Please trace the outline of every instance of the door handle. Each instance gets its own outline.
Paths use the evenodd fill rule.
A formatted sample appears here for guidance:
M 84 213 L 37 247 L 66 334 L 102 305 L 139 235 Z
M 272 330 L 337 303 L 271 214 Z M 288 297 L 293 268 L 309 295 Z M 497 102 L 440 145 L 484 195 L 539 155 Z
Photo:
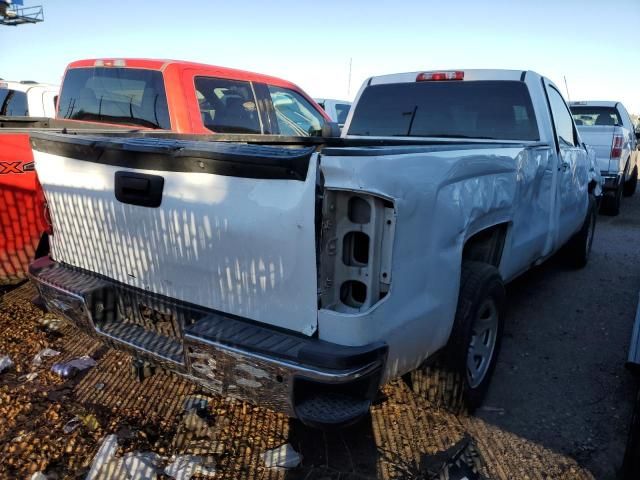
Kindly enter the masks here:
M 119 171 L 115 173 L 115 195 L 117 200 L 123 203 L 147 207 L 155 208 L 159 207 L 162 201 L 164 181 L 163 176 L 144 174 L 127 171 Z
M 570 164 L 568 162 L 564 161 L 560 164 L 559 170 L 566 171 L 570 168 Z

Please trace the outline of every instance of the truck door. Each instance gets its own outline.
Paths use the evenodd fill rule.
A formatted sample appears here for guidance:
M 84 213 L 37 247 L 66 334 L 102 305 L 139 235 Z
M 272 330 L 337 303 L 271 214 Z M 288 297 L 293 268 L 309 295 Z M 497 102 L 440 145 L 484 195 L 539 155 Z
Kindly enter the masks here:
M 554 85 L 546 80 L 545 84 L 554 127 L 556 149 L 558 154 L 556 191 L 557 219 L 557 237 L 556 248 L 565 243 L 582 225 L 588 208 L 588 161 L 586 149 L 579 142 L 577 132 L 570 111 L 561 95 Z

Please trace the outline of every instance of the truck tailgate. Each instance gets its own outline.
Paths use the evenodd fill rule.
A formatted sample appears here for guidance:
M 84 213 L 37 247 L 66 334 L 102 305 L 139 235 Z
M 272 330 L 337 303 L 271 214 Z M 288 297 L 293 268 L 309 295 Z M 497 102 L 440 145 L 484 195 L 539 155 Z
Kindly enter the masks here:
M 579 126 L 578 129 L 583 142 L 595 149 L 597 164 L 601 172 L 605 172 L 609 171 L 609 164 L 614 132 L 620 127 L 612 126 L 597 126 Z
M 129 286 L 195 305 L 311 335 L 317 329 L 317 293 L 315 227 L 315 207 L 317 160 L 312 148 L 299 149 L 150 138 L 116 138 L 37 133 L 32 138 L 36 168 L 50 208 L 54 230 L 51 253 L 55 260 L 117 281 Z

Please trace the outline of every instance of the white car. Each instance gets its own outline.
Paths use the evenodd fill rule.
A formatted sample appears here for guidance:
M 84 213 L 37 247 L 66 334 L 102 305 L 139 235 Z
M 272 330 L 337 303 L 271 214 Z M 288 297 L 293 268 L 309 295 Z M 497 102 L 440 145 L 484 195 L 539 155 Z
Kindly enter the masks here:
M 596 221 L 595 193 L 599 177 L 579 137 L 570 112 L 556 85 L 533 71 L 461 70 L 416 72 L 369 78 L 361 88 L 339 139 L 239 136 L 221 141 L 154 132 L 108 136 L 36 132 L 31 135 L 37 174 L 43 187 L 53 226 L 51 257 L 33 262 L 29 272 L 48 308 L 110 345 L 179 373 L 213 392 L 267 406 L 319 427 L 346 425 L 366 415 L 380 385 L 409 373 L 413 388 L 432 402 L 454 410 L 477 408 L 486 393 L 500 347 L 506 304 L 505 284 L 560 250 L 572 266 L 581 267 L 588 262 Z
M 322 107 L 332 120 L 341 127 L 343 127 L 351 107 L 351 102 L 342 100 L 315 98 L 314 100 Z
M 59 92 L 59 87 L 55 85 L 33 82 L 35 81 L 10 81 L 0 80 L 0 116 L 22 116 L 55 118 L 56 104 Z

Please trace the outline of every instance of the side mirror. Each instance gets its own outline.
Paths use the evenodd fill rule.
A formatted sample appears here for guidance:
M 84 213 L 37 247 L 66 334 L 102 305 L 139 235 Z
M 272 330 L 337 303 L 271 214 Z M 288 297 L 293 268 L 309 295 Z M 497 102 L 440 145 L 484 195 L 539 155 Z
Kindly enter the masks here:
M 337 123 L 333 122 L 325 122 L 323 125 L 321 135 L 327 138 L 336 137 L 340 137 L 341 131 L 340 127 Z

